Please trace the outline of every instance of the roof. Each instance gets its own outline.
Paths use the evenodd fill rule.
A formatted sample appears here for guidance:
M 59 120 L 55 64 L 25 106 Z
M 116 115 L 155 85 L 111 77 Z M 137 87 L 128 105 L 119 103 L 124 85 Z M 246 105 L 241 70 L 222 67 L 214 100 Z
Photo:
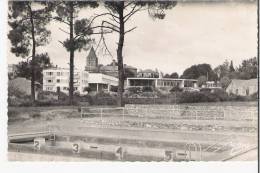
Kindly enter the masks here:
M 100 67 L 100 70 L 103 71 L 117 71 L 118 69 L 118 67 L 116 66 L 111 66 L 113 65 L 109 66 L 111 65 L 108 65 Z
M 171 81 L 191 81 L 195 82 L 198 80 L 192 79 L 187 79 L 173 78 L 150 78 L 136 77 L 131 77 L 126 79 L 133 80 L 156 80 Z
M 95 57 L 93 58 L 97 59 L 97 57 L 95 51 L 93 47 L 92 46 L 87 57 L 87 59 Z
M 237 79 L 233 79 L 230 84 L 230 85 L 243 86 L 257 86 L 257 79 L 243 80 Z
M 56 67 L 49 67 L 44 69 L 43 70 L 43 71 L 54 70 L 64 70 L 69 71 L 70 69 L 70 68 Z M 78 71 L 78 69 L 74 67 L 74 71 Z
M 100 67 L 100 70 L 107 71 L 117 71 L 118 70 L 118 66 L 116 65 L 112 66 L 114 65 L 108 65 Z M 132 67 L 134 66 L 124 65 L 124 69 L 138 69 L 134 67 Z
M 126 65 L 124 65 L 124 68 L 133 69 L 137 69 L 137 68 L 132 66 Z
M 142 70 L 138 73 L 159 73 L 151 69 L 144 69 L 146 70 Z

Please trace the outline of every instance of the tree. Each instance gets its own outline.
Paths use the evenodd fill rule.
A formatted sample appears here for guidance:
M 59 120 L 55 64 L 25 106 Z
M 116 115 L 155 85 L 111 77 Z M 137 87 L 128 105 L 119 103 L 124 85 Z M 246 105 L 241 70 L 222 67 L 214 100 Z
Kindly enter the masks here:
M 221 78 L 220 81 L 221 87 L 225 89 L 227 88 L 231 81 L 229 78 L 230 77 L 225 76 Z
M 241 66 L 240 64 L 238 70 L 240 73 L 240 78 L 243 79 L 248 79 L 257 78 L 258 68 L 258 62 L 256 57 L 251 58 L 246 60 L 243 60 Z
M 179 77 L 178 73 L 174 72 L 170 74 L 168 74 L 168 73 L 163 76 L 165 78 L 170 78 L 174 79 L 179 78 Z
M 69 64 L 70 66 L 69 95 L 70 104 L 73 104 L 74 82 L 74 54 L 76 50 L 80 51 L 83 49 L 87 49 L 86 45 L 87 45 L 93 40 L 89 37 L 91 34 L 95 34 L 92 29 L 91 26 L 92 22 L 88 19 L 86 18 L 80 19 L 76 19 L 80 9 L 88 7 L 94 8 L 98 6 L 98 3 L 94 1 L 61 1 L 60 3 L 59 1 L 56 10 L 57 16 L 53 18 L 66 25 L 69 29 L 69 31 L 67 31 L 61 28 L 59 28 L 62 32 L 67 33 L 69 37 L 65 40 L 60 42 L 66 49 L 70 54 L 70 59 Z
M 201 75 L 198 79 L 198 86 L 201 87 L 201 86 L 206 84 L 207 78 L 207 77 L 203 75 L 202 77 Z
M 8 23 L 11 28 L 10 32 L 8 33 L 8 37 L 12 44 L 11 48 L 11 52 L 15 54 L 18 57 L 27 58 L 31 52 L 31 75 L 30 73 L 31 79 L 31 98 L 34 103 L 35 99 L 35 66 L 36 48 L 44 45 L 49 42 L 50 31 L 46 29 L 46 24 L 50 22 L 51 11 L 52 7 L 52 3 L 48 2 L 23 1 L 22 1 L 9 1 L 9 12 L 8 17 L 9 21 Z
M 217 79 L 217 76 L 215 72 L 212 70 L 210 65 L 208 64 L 199 64 L 197 65 L 193 65 L 190 67 L 184 70 L 183 74 L 181 78 L 188 79 L 197 79 L 201 76 L 206 76 L 207 80 L 214 81 L 218 80 Z
M 229 72 L 234 72 L 235 70 L 233 66 L 233 61 L 231 60 L 229 68 Z
M 247 59 L 242 61 L 242 62 L 236 70 L 233 66 L 233 62 L 232 60 L 229 65 L 229 63 L 227 60 L 222 64 L 216 67 L 214 70 L 218 75 L 220 79 L 226 76 L 230 79 L 241 79 L 246 80 L 254 78 L 257 78 L 258 65 L 257 58 L 255 57 L 253 58 Z
M 43 69 L 48 68 L 53 66 L 47 53 L 44 53 L 40 54 L 36 54 L 35 59 L 34 65 L 35 71 L 35 81 L 42 83 L 43 78 L 43 74 L 42 73 Z M 17 68 L 17 77 L 23 77 L 29 79 L 31 79 L 32 64 L 32 60 L 28 61 L 24 61 L 18 62 L 20 63 L 16 66 Z
M 105 1 L 105 6 L 108 11 L 108 13 L 103 13 L 108 15 L 112 18 L 111 19 L 110 21 L 102 21 L 102 26 L 104 26 L 110 28 L 119 34 L 119 37 L 117 51 L 118 73 L 119 78 L 118 93 L 118 105 L 121 106 L 123 105 L 122 99 L 123 95 L 124 83 L 124 77 L 123 54 L 123 49 L 125 37 L 126 34 L 137 28 L 135 27 L 128 29 L 127 30 L 125 24 L 131 19 L 133 15 L 142 10 L 148 9 L 149 15 L 155 19 L 164 19 L 165 15 L 163 10 L 166 9 L 170 9 L 178 3 L 174 1 L 128 1 L 130 2 L 122 1 Z
M 171 74 L 170 77 L 171 78 L 175 79 L 179 78 L 179 76 L 177 72 L 175 72 Z
M 229 69 L 230 71 L 229 67 L 229 63 L 226 59 L 224 62 L 224 63 L 218 66 L 214 69 L 214 71 L 218 76 L 219 80 L 220 79 L 225 76 L 227 76 L 229 73 Z
M 163 77 L 164 78 L 170 78 L 170 76 L 167 72 Z

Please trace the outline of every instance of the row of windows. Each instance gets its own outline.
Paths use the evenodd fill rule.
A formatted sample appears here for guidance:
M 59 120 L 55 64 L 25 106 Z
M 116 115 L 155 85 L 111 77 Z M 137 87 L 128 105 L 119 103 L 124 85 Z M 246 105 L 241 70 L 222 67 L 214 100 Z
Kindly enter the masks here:
M 46 87 L 46 90 L 49 91 L 53 91 L 54 87 Z M 69 87 L 62 87 L 62 90 L 69 90 Z M 78 87 L 74 87 L 74 91 L 79 89 L 78 88 Z M 57 91 L 58 89 L 59 88 L 61 87 L 57 87 Z
M 69 75 L 69 72 L 46 72 L 44 73 L 48 76 L 52 76 L 56 74 L 58 76 Z M 78 71 L 77 73 L 74 73 L 74 75 L 79 75 Z M 88 76 L 86 74 L 83 76 Z
M 56 79 L 56 83 L 67 83 L 70 81 L 68 80 L 60 79 Z M 51 79 L 50 79 L 46 81 L 48 82 L 46 83 L 52 83 L 55 81 Z M 86 84 L 87 82 L 87 80 L 81 80 L 83 81 L 81 82 Z M 76 80 L 73 82 L 77 83 L 80 81 Z
M 53 87 L 46 87 L 47 92 L 48 91 L 52 91 L 53 89 Z
M 242 94 L 246 94 L 248 96 L 250 93 L 250 91 L 248 87 L 246 90 L 240 89 L 235 89 L 235 94 L 237 95 Z M 232 90 L 229 90 L 230 93 L 233 93 Z
M 179 85 L 180 82 L 174 81 L 158 81 L 157 84 L 159 86 L 175 86 Z

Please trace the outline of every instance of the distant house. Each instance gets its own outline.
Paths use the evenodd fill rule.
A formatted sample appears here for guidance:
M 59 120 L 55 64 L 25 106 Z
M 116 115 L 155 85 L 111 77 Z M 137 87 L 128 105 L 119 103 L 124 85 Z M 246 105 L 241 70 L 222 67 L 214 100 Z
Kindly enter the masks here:
M 229 94 L 233 94 L 237 95 L 246 96 L 251 95 L 257 92 L 258 92 L 257 81 L 257 79 L 243 80 L 233 79 L 230 83 L 226 89 L 226 92 Z
M 101 66 L 99 70 L 101 74 L 102 73 L 110 76 L 117 77 L 118 77 L 118 65 L 117 67 L 116 63 L 114 59 L 113 62 L 109 65 Z
M 18 77 L 18 78 L 13 79 L 8 81 L 8 87 L 12 88 L 20 92 L 25 94 L 26 95 L 31 95 L 31 81 L 25 78 Z M 41 84 L 39 82 L 35 82 L 35 88 L 36 100 L 37 98 L 38 92 L 41 88 Z
M 219 81 L 205 81 L 207 82 L 200 87 L 203 88 L 208 88 L 212 89 L 219 88 L 220 90 L 221 86 L 221 85 Z
M 118 66 L 115 60 L 114 59 L 110 65 L 102 66 L 101 66 L 99 70 L 100 72 L 100 73 L 104 74 L 118 78 Z M 130 77 L 136 77 L 137 75 L 137 68 L 124 64 L 124 70 L 125 76 Z
M 159 72 L 149 69 L 145 69 L 147 70 L 141 70 L 137 73 L 137 77 L 140 78 L 159 78 Z

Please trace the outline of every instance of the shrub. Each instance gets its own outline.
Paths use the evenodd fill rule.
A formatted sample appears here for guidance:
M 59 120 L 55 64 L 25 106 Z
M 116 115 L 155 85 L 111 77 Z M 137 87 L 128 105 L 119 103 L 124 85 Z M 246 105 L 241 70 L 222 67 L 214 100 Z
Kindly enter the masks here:
M 142 88 L 142 92 L 153 92 L 153 88 L 149 86 L 145 86 Z
M 35 119 L 36 118 L 40 118 L 41 116 L 41 114 L 39 113 L 33 113 L 29 115 L 29 117 Z
M 118 87 L 116 86 L 111 86 L 110 89 L 111 92 L 117 92 L 118 91 Z
M 189 103 L 206 102 L 211 102 L 228 101 L 229 99 L 229 98 L 226 92 L 222 90 L 216 90 L 213 92 L 186 92 L 182 93 L 179 97 L 179 102 L 182 103 Z
M 250 96 L 252 100 L 253 101 L 257 101 L 259 97 L 258 98 L 258 93 L 257 92 L 255 93 Z
M 33 104 L 31 100 L 30 96 L 24 96 L 23 98 L 19 98 L 14 96 L 10 96 L 9 98 L 8 96 L 8 106 L 32 106 Z
M 100 92 L 95 95 L 90 97 L 93 97 L 91 98 L 92 100 L 92 104 L 97 105 L 116 105 L 117 103 L 117 98 L 113 96 L 108 93 L 102 92 Z
M 184 90 L 182 89 L 178 86 L 174 86 L 174 87 L 170 89 L 170 91 L 171 93 L 176 92 L 182 92 Z
M 8 97 L 11 97 L 22 98 L 28 95 L 25 94 L 27 93 L 25 93 L 21 91 L 17 88 L 11 85 L 8 85 Z
M 85 87 L 84 89 L 84 93 L 86 90 L 88 93 L 92 91 L 91 87 Z
M 128 91 L 131 93 L 138 94 L 136 93 L 141 93 L 142 91 L 142 87 L 131 87 L 127 89 L 129 90 Z

